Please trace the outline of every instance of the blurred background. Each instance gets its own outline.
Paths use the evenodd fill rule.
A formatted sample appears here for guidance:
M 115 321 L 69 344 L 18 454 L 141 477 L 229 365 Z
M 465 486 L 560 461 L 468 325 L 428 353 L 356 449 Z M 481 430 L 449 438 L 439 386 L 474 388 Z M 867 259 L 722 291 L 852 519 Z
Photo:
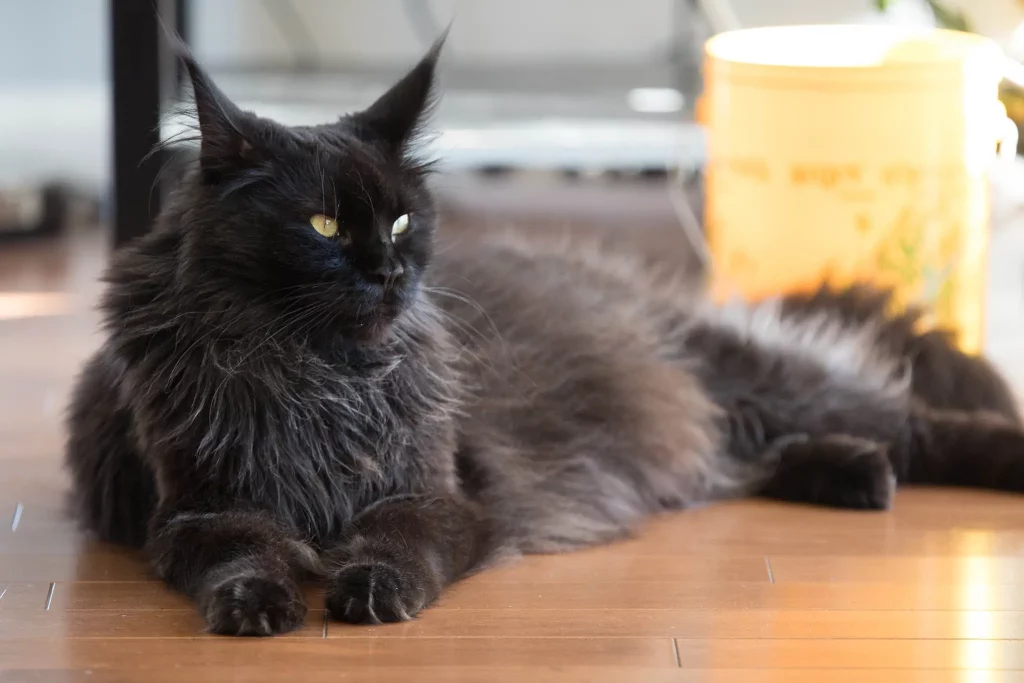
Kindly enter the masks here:
M 715 32 L 732 28 L 799 23 L 889 23 L 928 26 L 968 21 L 971 29 L 995 38 L 1012 55 L 1022 55 L 1024 6 L 1016 0 L 693 0 L 291 0 L 0 0 L 0 320 L 63 316 L 71 334 L 82 334 L 81 352 L 67 352 L 69 369 L 94 345 L 96 279 L 111 248 L 147 230 L 163 191 L 191 150 L 141 161 L 152 144 L 181 130 L 171 110 L 189 96 L 177 67 L 162 48 L 159 20 L 180 32 L 226 93 L 244 107 L 291 124 L 321 122 L 367 105 L 452 22 L 440 79 L 443 93 L 430 150 L 443 161 L 436 183 L 448 237 L 476 235 L 511 224 L 542 231 L 596 231 L 616 243 L 699 277 L 704 149 L 702 130 L 694 119 L 694 105 L 701 88 L 702 43 Z M 1024 383 L 1024 363 L 1014 363 L 1024 325 L 1024 229 L 1016 227 L 1021 183 L 1016 168 L 1004 165 L 993 178 L 995 191 L 989 313 L 989 353 Z M 1015 103 L 1011 79 L 1005 99 L 1013 115 Z

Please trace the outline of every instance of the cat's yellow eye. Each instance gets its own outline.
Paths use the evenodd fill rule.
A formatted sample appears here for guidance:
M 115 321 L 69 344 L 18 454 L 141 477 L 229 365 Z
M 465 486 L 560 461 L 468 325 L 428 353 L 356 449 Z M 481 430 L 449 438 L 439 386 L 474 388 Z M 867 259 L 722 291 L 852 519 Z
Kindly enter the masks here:
M 394 222 L 391 229 L 391 234 L 393 238 L 400 234 L 404 233 L 409 227 L 409 214 L 404 214 L 397 218 Z
M 309 222 L 314 229 L 320 234 L 326 237 L 334 237 L 338 231 L 338 225 L 336 219 L 325 216 L 326 215 L 318 214 L 311 217 Z

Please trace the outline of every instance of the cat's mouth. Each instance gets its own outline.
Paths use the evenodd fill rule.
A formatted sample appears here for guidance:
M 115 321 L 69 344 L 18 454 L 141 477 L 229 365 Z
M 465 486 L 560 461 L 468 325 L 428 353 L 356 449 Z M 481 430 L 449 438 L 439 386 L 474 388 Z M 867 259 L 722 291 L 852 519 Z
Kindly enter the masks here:
M 349 326 L 351 334 L 356 340 L 369 343 L 381 341 L 387 337 L 392 327 L 404 308 L 399 301 L 395 300 L 390 302 L 383 301 L 370 311 L 354 320 Z

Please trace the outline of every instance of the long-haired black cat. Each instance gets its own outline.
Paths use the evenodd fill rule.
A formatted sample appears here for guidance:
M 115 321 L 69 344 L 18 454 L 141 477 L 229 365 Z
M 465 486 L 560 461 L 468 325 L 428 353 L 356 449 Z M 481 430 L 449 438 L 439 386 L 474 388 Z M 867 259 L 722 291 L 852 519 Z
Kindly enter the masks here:
M 361 624 L 410 619 L 454 581 L 500 556 L 566 549 L 622 537 L 647 514 L 743 494 L 851 508 L 887 508 L 897 481 L 1024 489 L 1024 435 L 1010 391 L 984 360 L 961 355 L 941 333 L 916 334 L 911 316 L 887 317 L 885 296 L 863 288 L 747 305 L 713 306 L 672 279 L 589 243 L 541 243 L 512 237 L 446 249 L 432 263 L 435 215 L 414 141 L 430 102 L 439 45 L 369 109 L 322 126 L 290 128 L 237 109 L 188 56 L 201 137 L 199 166 L 180 182 L 152 232 L 114 255 L 103 304 L 108 338 L 80 376 L 70 409 L 67 456 L 80 518 L 102 539 L 144 547 L 158 576 L 196 599 L 212 632 L 265 636 L 298 628 L 306 611 L 298 581 L 313 574 L 327 579 L 327 608 L 333 618 Z

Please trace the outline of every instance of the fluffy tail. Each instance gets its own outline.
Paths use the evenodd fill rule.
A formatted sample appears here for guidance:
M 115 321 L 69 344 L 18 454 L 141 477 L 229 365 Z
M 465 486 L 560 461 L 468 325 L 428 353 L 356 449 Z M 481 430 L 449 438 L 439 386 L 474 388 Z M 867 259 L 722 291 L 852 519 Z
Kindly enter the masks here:
M 951 334 L 943 329 L 919 333 L 916 328 L 921 315 L 920 310 L 912 309 L 900 314 L 892 314 L 892 292 L 861 284 L 844 289 L 835 289 L 825 286 L 812 293 L 790 295 L 783 300 L 783 314 L 802 315 L 821 313 L 838 316 L 847 323 L 861 325 L 873 322 L 879 326 L 878 342 L 883 346 L 908 360 L 912 368 L 912 390 L 915 397 L 932 409 L 970 412 L 987 411 L 995 413 L 1017 425 L 1021 425 L 1021 415 L 1011 390 L 995 368 L 984 358 L 965 354 L 957 349 Z

